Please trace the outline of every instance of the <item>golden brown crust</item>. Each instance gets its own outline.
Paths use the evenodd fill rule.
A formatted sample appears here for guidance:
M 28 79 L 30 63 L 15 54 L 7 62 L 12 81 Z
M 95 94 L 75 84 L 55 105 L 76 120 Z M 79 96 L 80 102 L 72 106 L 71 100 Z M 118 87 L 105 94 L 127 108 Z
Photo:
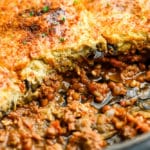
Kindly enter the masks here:
M 94 0 L 92 1 L 88 0 L 84 0 L 85 4 L 90 12 L 96 16 L 96 19 L 100 28 L 102 36 L 105 38 L 108 43 L 114 44 L 120 47 L 119 51 L 130 49 L 130 46 L 134 45 L 134 48 L 142 49 L 147 46 L 149 49 L 150 47 L 150 9 L 149 11 L 150 5 L 150 1 L 148 0 L 140 1 L 142 0 L 132 0 L 134 1 L 126 0 Z M 128 46 L 124 49 L 120 49 L 123 47 L 121 47 L 124 43 L 128 43 Z
M 22 65 L 27 64 L 30 58 L 33 59 L 39 59 L 43 58 L 49 61 L 51 58 L 54 59 L 53 52 L 67 52 L 71 50 L 75 52 L 82 50 L 85 46 L 95 48 L 97 44 L 101 43 L 105 45 L 105 41 L 99 32 L 99 30 L 96 26 L 92 14 L 85 9 L 83 4 L 77 5 L 72 2 L 74 1 L 67 1 L 63 0 L 58 3 L 58 1 L 50 1 L 50 0 L 46 3 L 42 1 L 32 1 L 24 0 L 20 1 L 16 0 L 12 1 L 6 0 L 8 1 L 2 1 L 0 5 L 0 19 L 2 20 L 0 24 L 1 51 L 5 51 L 3 55 L 7 55 L 7 57 L 0 56 L 2 58 L 2 62 L 10 68 L 8 61 L 12 60 L 13 69 L 22 68 Z M 47 9 L 44 13 L 43 9 Z
M 62 52 L 72 50 L 70 53 L 82 50 L 86 46 L 93 48 L 95 48 L 96 44 L 102 44 L 106 46 L 106 42 L 117 46 L 119 51 L 126 51 L 132 47 L 142 49 L 149 46 L 150 26 L 150 16 L 149 10 L 150 2 L 149 0 L 141 1 L 136 0 L 132 1 L 114 0 L 110 1 L 98 0 L 91 1 L 87 0 L 77 1 L 69 1 L 65 0 L 57 1 L 46 1 L 38 0 L 40 1 L 18 0 L 4 0 L 0 2 L 0 48 L 0 62 L 8 68 L 17 69 L 23 68 L 30 60 L 36 58 L 36 59 L 43 58 L 47 60 L 54 59 L 53 53 L 58 52 Z M 44 7 L 48 7 L 48 10 L 43 11 Z

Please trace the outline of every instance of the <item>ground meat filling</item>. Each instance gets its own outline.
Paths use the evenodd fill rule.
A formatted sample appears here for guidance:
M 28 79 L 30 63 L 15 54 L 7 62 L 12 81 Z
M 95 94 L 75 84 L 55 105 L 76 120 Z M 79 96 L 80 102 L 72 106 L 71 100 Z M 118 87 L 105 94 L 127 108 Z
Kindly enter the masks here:
M 35 101 L 18 108 L 14 111 L 11 112 L 0 121 L 0 149 L 11 149 L 15 148 L 28 150 L 32 149 L 67 150 L 82 150 L 86 149 L 91 150 L 100 150 L 106 147 L 106 146 L 121 142 L 125 140 L 134 138 L 134 137 L 144 133 L 150 132 L 150 66 L 146 58 L 147 57 L 140 57 L 140 63 L 134 56 L 134 60 L 127 55 L 128 62 L 124 60 L 124 56 L 120 56 L 119 58 L 107 56 L 108 57 L 97 57 L 94 59 L 89 57 L 88 59 L 82 58 L 75 64 L 76 66 L 74 70 L 61 73 L 58 71 L 52 73 L 45 78 L 41 86 L 37 87 L 38 97 Z

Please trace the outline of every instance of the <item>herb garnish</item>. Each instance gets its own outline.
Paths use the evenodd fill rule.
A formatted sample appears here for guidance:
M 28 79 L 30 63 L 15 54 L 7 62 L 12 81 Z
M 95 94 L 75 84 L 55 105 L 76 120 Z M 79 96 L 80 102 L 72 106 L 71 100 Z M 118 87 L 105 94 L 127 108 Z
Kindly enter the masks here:
M 34 11 L 31 11 L 29 14 L 30 16 L 34 16 Z
M 59 39 L 60 42 L 64 42 L 66 40 L 62 37 L 60 38 Z
M 49 6 L 44 6 L 42 10 L 44 13 L 48 12 L 49 10 Z

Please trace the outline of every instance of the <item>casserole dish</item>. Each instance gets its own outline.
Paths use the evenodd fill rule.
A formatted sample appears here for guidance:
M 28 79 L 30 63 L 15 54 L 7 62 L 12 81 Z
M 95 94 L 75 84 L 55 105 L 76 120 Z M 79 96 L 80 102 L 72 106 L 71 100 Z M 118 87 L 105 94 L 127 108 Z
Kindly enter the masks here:
M 133 149 L 137 148 L 135 143 L 139 143 L 138 148 L 142 147 L 144 142 L 145 149 L 149 147 L 148 141 L 149 135 L 140 135 L 150 132 L 150 70 L 149 57 L 150 45 L 150 0 L 143 1 L 137 0 L 132 1 L 112 0 L 70 0 L 62 0 L 58 1 L 52 0 L 1 0 L 0 3 L 0 115 L 1 119 L 0 126 L 0 149 L 34 149 L 71 150 L 86 149 L 90 150 L 111 149 Z M 126 144 L 114 145 L 130 139 Z M 106 147 L 113 144 L 114 146 Z M 137 136 L 142 136 L 134 139 Z

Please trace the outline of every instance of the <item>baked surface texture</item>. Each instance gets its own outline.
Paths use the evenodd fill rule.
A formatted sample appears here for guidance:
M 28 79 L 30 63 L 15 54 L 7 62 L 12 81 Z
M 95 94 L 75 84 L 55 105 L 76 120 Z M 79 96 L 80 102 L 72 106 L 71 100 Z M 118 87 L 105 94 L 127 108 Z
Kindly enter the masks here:
M 135 0 L 131 1 L 127 0 L 92 0 L 94 1 L 86 0 L 58 0 L 60 1 L 52 0 L 1 0 L 0 3 L 0 80 L 0 109 L 1 113 L 0 116 L 9 109 L 15 106 L 26 94 L 26 81 L 28 81 L 34 85 L 42 83 L 43 78 L 49 74 L 54 67 L 64 72 L 66 68 L 71 70 L 74 66 L 74 60 L 78 60 L 79 57 L 86 57 L 88 54 L 97 50 L 107 52 L 113 48 L 118 52 L 127 53 L 133 50 L 143 51 L 150 48 L 150 0 Z

